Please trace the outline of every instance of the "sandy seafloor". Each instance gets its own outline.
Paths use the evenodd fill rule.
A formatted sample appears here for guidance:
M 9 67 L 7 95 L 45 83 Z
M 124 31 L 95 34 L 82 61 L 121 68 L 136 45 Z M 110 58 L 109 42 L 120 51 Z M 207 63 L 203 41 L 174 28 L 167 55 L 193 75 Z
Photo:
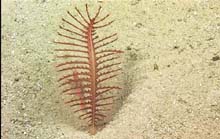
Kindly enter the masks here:
M 70 0 L 3 0 L 2 19 L 2 75 L 2 97 L 1 101 L 2 113 L 1 135 L 3 139 L 220 139 L 220 0 L 214 0 L 143 0 L 121 1 L 88 2 L 91 9 L 97 9 L 99 4 L 103 6 L 103 14 L 111 12 L 111 19 L 115 19 L 114 24 L 110 27 L 112 32 L 117 32 L 119 39 L 114 45 L 118 48 L 125 51 L 123 63 L 124 73 L 121 81 L 124 89 L 119 92 L 125 96 L 120 101 L 121 105 L 108 124 L 94 136 L 90 136 L 80 120 L 73 114 L 71 109 L 64 104 L 58 88 L 57 73 L 54 68 L 55 63 L 54 50 L 57 46 L 51 41 L 58 37 L 56 33 L 62 17 L 66 15 L 66 10 L 74 11 L 75 5 L 83 12 L 86 1 Z

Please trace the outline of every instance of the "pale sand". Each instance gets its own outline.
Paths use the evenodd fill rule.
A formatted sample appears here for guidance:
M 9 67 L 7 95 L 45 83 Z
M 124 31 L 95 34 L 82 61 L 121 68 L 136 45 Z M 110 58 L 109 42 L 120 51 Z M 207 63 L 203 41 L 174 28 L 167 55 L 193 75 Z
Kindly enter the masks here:
M 57 37 L 56 32 L 62 16 L 66 16 L 66 9 L 75 12 L 73 8 L 76 6 L 80 9 L 84 9 L 85 1 L 49 0 L 3 0 L 2 43 L 2 104 L 2 108 L 3 122 L 1 126 L 3 130 L 2 135 L 3 139 L 220 139 L 220 133 L 220 17 L 220 0 L 184 0 L 180 1 L 174 0 L 167 2 L 163 0 L 149 0 L 115 1 L 99 3 L 95 2 L 90 4 L 91 11 L 96 10 L 100 3 L 103 8 L 103 14 L 110 12 L 111 18 L 116 20 L 110 31 L 118 33 L 119 39 L 115 44 L 119 49 L 125 50 L 124 59 L 124 75 L 121 81 L 125 89 L 121 92 L 124 96 L 120 103 L 124 103 L 113 116 L 113 119 L 99 132 L 94 136 L 90 136 L 81 121 L 76 118 L 69 107 L 64 104 L 56 81 L 57 77 L 54 67 L 55 58 L 53 49 L 58 46 L 50 42 Z

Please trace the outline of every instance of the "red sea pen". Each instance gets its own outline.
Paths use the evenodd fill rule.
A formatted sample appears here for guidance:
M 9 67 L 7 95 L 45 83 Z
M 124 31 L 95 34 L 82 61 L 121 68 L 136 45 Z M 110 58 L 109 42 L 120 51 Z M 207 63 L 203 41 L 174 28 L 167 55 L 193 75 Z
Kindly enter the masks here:
M 58 58 L 64 61 L 56 66 L 59 72 L 63 72 L 63 76 L 59 79 L 60 85 L 63 89 L 63 94 L 71 96 L 71 99 L 64 103 L 71 105 L 72 106 L 77 106 L 81 107 L 74 112 L 82 112 L 79 117 L 87 121 L 90 128 L 90 133 L 94 135 L 97 131 L 98 122 L 103 120 L 107 116 L 104 112 L 110 110 L 105 107 L 113 104 L 107 100 L 113 99 L 116 96 L 112 95 L 104 95 L 113 90 L 122 89 L 118 86 L 114 86 L 106 85 L 107 81 L 120 74 L 121 68 L 118 66 L 122 63 L 118 61 L 119 55 L 123 51 L 112 49 L 106 48 L 107 45 L 112 43 L 117 40 L 117 34 L 115 33 L 102 38 L 97 35 L 97 30 L 111 25 L 114 22 L 112 21 L 104 23 L 110 15 L 108 14 L 103 17 L 99 17 L 101 7 L 99 7 L 97 12 L 94 17 L 91 17 L 88 9 L 88 5 L 86 5 L 86 10 L 87 18 L 75 7 L 76 12 L 80 18 L 75 17 L 67 10 L 67 14 L 74 22 L 63 18 L 62 20 L 65 26 L 60 26 L 60 32 L 57 34 L 68 41 L 54 41 L 56 43 L 67 47 L 54 50 L 58 52 L 64 53 L 61 55 L 57 55 Z

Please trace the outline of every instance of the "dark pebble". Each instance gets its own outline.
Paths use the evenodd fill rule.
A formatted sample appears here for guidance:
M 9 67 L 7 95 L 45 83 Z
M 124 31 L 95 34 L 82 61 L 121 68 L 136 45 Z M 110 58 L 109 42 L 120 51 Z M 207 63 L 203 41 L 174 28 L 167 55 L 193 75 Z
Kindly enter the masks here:
M 220 57 L 218 56 L 214 56 L 213 58 L 212 56 L 212 61 L 215 61 L 220 60 Z

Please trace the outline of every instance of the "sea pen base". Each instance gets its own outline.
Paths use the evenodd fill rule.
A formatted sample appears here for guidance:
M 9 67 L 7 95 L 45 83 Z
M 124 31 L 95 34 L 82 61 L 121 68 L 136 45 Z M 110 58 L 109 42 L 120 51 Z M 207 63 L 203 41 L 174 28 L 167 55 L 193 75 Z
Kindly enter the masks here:
M 91 135 L 95 135 L 97 131 L 96 127 L 92 126 L 91 126 L 89 130 L 89 132 Z

